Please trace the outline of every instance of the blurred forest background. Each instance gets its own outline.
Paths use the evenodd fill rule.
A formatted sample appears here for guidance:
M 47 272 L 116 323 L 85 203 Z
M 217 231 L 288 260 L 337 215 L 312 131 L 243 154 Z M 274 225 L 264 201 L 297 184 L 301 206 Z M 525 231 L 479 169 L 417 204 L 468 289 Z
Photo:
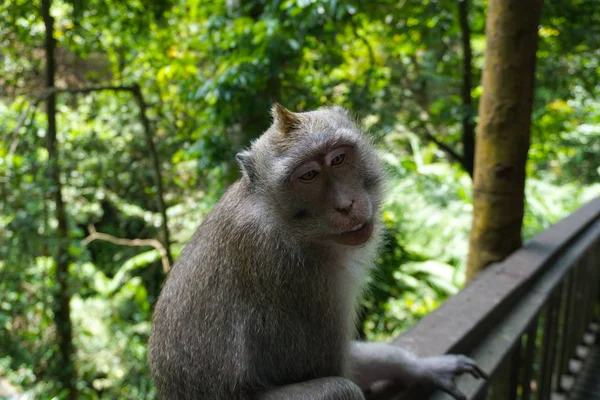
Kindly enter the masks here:
M 0 7 L 0 385 L 9 385 L 33 398 L 65 398 L 67 391 L 60 385 L 64 355 L 72 352 L 80 398 L 154 399 L 145 359 L 152 309 L 167 270 L 204 216 L 238 175 L 233 155 L 268 126 L 270 105 L 276 100 L 295 112 L 338 103 L 351 109 L 375 136 L 389 171 L 389 191 L 383 213 L 387 238 L 363 304 L 362 335 L 369 339 L 385 339 L 398 334 L 460 289 L 464 282 L 472 203 L 473 142 L 485 45 L 485 0 L 366 1 L 310 0 L 167 0 L 151 1 L 86 0 L 7 0 Z M 600 8 L 596 0 L 555 0 L 544 4 L 540 28 L 523 234 L 526 240 L 600 193 Z M 46 27 L 52 19 L 55 42 L 55 81 L 48 85 L 46 53 L 49 43 Z M 56 145 L 49 145 L 47 103 L 56 98 Z M 62 194 L 64 209 L 55 202 L 58 188 Z M 59 248 L 66 249 L 56 265 L 54 257 Z M 73 343 L 60 340 L 70 334 Z

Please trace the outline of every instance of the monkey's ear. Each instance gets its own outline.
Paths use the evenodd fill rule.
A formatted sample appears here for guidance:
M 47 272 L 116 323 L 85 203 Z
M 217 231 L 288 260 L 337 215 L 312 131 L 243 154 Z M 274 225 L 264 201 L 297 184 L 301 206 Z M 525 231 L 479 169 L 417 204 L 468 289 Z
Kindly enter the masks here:
M 256 174 L 253 157 L 252 158 L 252 153 L 248 150 L 243 150 L 236 154 L 236 159 L 241 168 L 242 174 L 248 178 L 252 182 L 255 180 Z
M 301 121 L 300 117 L 297 114 L 290 111 L 280 104 L 275 102 L 272 107 L 271 112 L 273 119 L 273 125 L 277 127 L 277 130 L 285 136 L 291 132 L 294 129 L 300 125 Z

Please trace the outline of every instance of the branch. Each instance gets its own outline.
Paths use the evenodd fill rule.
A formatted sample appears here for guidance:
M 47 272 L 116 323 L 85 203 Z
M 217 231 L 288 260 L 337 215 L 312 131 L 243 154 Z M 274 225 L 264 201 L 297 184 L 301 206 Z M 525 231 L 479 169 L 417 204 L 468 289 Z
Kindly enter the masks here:
M 157 198 L 160 212 L 163 220 L 163 234 L 166 245 L 166 255 L 170 263 L 172 263 L 173 259 L 169 249 L 170 243 L 170 234 L 168 228 L 166 209 L 166 205 L 164 199 L 164 192 L 158 154 L 155 147 L 153 137 L 151 130 L 151 125 L 146 113 L 147 105 L 144 99 L 140 88 L 138 84 L 134 84 L 131 89 L 132 92 L 140 109 L 140 116 L 144 130 L 148 147 L 152 158 L 153 165 L 158 194 Z
M 161 242 L 155 239 L 128 239 L 120 238 L 104 233 L 97 232 L 93 224 L 89 224 L 88 229 L 90 233 L 87 237 L 82 240 L 83 247 L 95 240 L 100 240 L 109 242 L 117 245 L 135 247 L 147 246 L 155 248 L 159 253 L 161 257 L 161 260 L 164 273 L 168 272 L 170 268 L 170 264 L 165 247 L 163 246 Z
M 82 94 L 88 94 L 93 92 L 102 91 L 113 91 L 117 92 L 120 91 L 133 92 L 135 85 L 130 86 L 126 85 L 103 85 L 101 86 L 77 87 L 61 88 L 55 87 L 49 88 L 43 92 L 43 94 L 39 97 L 37 101 L 43 100 L 53 94 L 61 93 Z
M 464 157 L 462 156 L 450 146 L 446 144 L 435 136 L 430 125 L 425 122 L 423 126 L 423 134 L 425 138 L 436 144 L 439 148 L 445 152 L 450 158 L 459 163 L 464 170 L 471 174 L 472 169 L 470 169 Z M 426 116 L 425 120 L 429 120 L 429 100 L 424 89 L 420 87 L 420 90 L 412 90 L 415 103 Z M 418 61 L 413 54 L 410 58 L 416 70 L 421 69 Z
M 83 87 L 60 88 L 54 87 L 49 87 L 34 101 L 33 105 L 36 106 L 42 101 L 55 94 L 61 93 L 82 94 L 87 94 L 99 91 L 130 92 L 134 97 L 140 110 L 140 117 L 144 131 L 145 138 L 151 155 L 157 188 L 157 197 L 159 208 L 163 221 L 162 225 L 164 240 L 166 244 L 164 247 L 169 264 L 173 264 L 173 260 L 170 250 L 170 236 L 166 211 L 166 205 L 164 199 L 164 193 L 158 155 L 155 147 L 151 130 L 151 125 L 146 113 L 147 108 L 147 104 L 144 99 L 138 83 L 131 85 L 107 85 Z
M 419 102 L 415 102 L 418 104 L 425 116 L 422 127 L 423 128 L 422 132 L 424 137 L 434 143 L 442 150 L 452 159 L 460 164 L 463 169 L 468 172 L 467 165 L 464 158 L 455 150 L 450 146 L 437 138 L 433 132 L 435 130 L 425 121 L 429 120 L 429 115 L 428 110 L 424 108 Z
M 429 140 L 437 145 L 441 149 L 445 152 L 453 159 L 461 165 L 462 167 L 466 169 L 465 161 L 461 155 L 457 153 L 454 149 L 440 140 L 431 132 L 432 130 L 427 124 L 423 128 L 423 135 Z

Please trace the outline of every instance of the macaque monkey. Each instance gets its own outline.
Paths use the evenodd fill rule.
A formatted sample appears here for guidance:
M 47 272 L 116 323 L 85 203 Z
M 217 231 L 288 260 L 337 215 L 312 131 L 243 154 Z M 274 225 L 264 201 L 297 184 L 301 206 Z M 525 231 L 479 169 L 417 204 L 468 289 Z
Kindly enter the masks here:
M 380 381 L 393 381 L 408 385 L 425 385 L 443 390 L 457 399 L 464 399 L 452 379 L 465 372 L 481 378 L 484 374 L 471 359 L 459 354 L 420 359 L 390 344 L 351 341 L 355 328 L 357 304 L 365 275 L 373 264 L 382 231 L 380 217 L 384 172 L 372 143 L 342 107 L 325 108 L 296 114 L 275 103 L 272 110 L 273 125 L 237 157 L 243 176 L 233 184 L 202 223 L 175 263 L 156 305 L 149 347 L 149 362 L 159 398 L 178 400 L 293 400 L 364 400 L 363 390 Z

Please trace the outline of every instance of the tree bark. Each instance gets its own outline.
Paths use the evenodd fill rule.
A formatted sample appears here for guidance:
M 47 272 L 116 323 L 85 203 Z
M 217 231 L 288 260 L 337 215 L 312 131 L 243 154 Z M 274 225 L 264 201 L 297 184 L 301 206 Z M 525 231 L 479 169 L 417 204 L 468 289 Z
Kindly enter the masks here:
M 463 129 L 462 135 L 464 167 L 472 179 L 474 175 L 474 147 L 475 137 L 474 133 L 475 127 L 474 120 L 473 103 L 471 94 L 472 88 L 472 50 L 470 41 L 471 37 L 468 19 L 469 5 L 469 0 L 459 0 L 458 4 L 459 10 L 459 20 L 461 28 L 463 53 L 463 83 L 461 93 L 463 108 L 463 119 L 462 123 Z
M 483 93 L 479 108 L 479 120 L 475 154 L 474 207 L 467 268 L 467 278 L 471 279 L 482 269 L 491 263 L 502 260 L 522 245 L 521 233 L 524 205 L 525 167 L 530 140 L 530 123 L 534 89 L 534 76 L 538 35 L 538 25 L 541 13 L 542 0 L 489 0 L 486 24 L 486 34 L 487 44 L 483 74 Z
M 55 294 L 54 319 L 56 329 L 58 350 L 56 360 L 56 371 L 60 384 L 67 392 L 66 399 L 77 399 L 77 392 L 75 382 L 75 372 L 73 356 L 72 325 L 70 313 L 70 304 L 71 296 L 68 278 L 69 255 L 67 250 L 68 244 L 68 230 L 65 209 L 61 191 L 59 155 L 57 148 L 56 109 L 56 94 L 52 93 L 46 100 L 46 107 L 48 126 L 46 137 L 46 145 L 48 153 L 48 175 L 50 183 L 50 195 L 53 199 L 55 204 L 55 215 L 58 224 L 56 234 L 56 239 L 57 246 L 55 258 L 55 277 L 57 284 L 57 290 Z M 54 55 L 56 44 L 53 34 L 54 20 L 50 13 L 51 5 L 51 0 L 42 0 L 42 14 L 46 31 L 45 40 L 46 64 L 46 86 L 50 88 L 54 87 L 55 69 L 55 59 Z

